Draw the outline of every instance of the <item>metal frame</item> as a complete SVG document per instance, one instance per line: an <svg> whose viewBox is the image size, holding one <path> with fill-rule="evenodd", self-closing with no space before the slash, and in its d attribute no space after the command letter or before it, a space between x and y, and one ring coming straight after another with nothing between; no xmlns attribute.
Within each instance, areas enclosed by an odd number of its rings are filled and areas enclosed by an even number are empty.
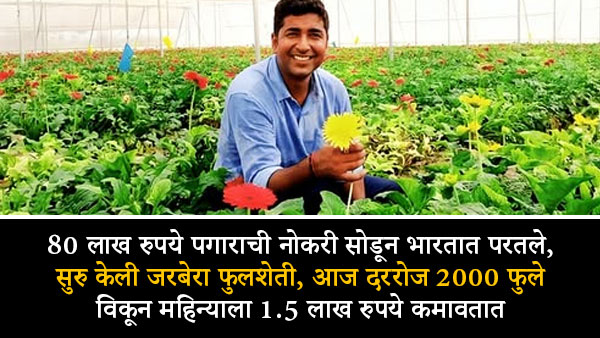
<svg viewBox="0 0 600 338"><path fill-rule="evenodd" d="M95 6L95 10L88 41L90 47L94 39L94 34L100 34L95 43L100 43L101 49L105 50L103 31L103 9L107 7L108 13L109 35L108 50L113 50L114 44L113 7L125 10L125 26L127 37L126 42L131 43L129 10L134 7L144 9L137 34L136 42L139 38L143 19L145 14L148 25L148 44L154 48L151 42L149 10L156 6L158 13L159 49L164 56L163 36L163 6L166 7L167 17L166 34L170 36L170 9L175 8L184 9L178 32L178 41L187 13L187 24L188 46L192 47L191 32L193 28L191 7L172 5L166 0L166 5L159 0L152 5L138 3L130 7L129 0L115 4L112 0L104 1L99 0L92 3L68 2L68 6ZM59 3L47 3L42 0L32 0L27 10L32 10L32 52L48 51L49 30L48 25L48 6L63 6ZM522 20L525 19L529 39L531 43L531 33L525 0L517 0L516 17L517 34L515 43L522 43L523 37ZM255 55L256 61L260 60L260 27L259 8L262 0L252 0ZM392 0L388 0L388 42L390 50L390 58L393 58L394 35L394 24L399 23L393 21L393 10L411 0L399 0L403 3L393 5ZM14 0L10 2L0 0L0 5L15 4L17 8L19 39L19 52L25 62L25 51L22 21L23 8L20 0ZM341 0L336 0L334 5L337 12L337 45L342 47L342 19L350 20ZM456 1L464 1L465 7L465 20L466 30L463 35L459 26L459 34L465 37L464 43L468 46L472 45L471 32L471 21L470 0L452 0L456 6ZM559 34L557 1L553 0L551 9L552 21L552 43L559 42ZM579 0L579 22L577 38L574 33L569 38L580 43L584 42L583 22L584 18L584 5L583 0ZM371 0L373 7L373 45L378 46L378 4L377 0ZM419 45L419 10L417 0L412 0L414 4L414 19L410 20L414 25L414 45ZM447 26L447 41L448 45L452 44L452 29L451 22L459 20L458 16L452 20L450 13L451 1L447 0L446 16ZM200 24L201 7L200 0L196 0L195 13L198 35L198 47L202 47L202 28ZM219 46L217 13L218 0L201 0L212 2L214 23L214 45ZM598 33L600 38L600 10L598 19ZM600 0L598 0L598 9L600 9ZM329 4L335 1L330 0Z"/></svg>

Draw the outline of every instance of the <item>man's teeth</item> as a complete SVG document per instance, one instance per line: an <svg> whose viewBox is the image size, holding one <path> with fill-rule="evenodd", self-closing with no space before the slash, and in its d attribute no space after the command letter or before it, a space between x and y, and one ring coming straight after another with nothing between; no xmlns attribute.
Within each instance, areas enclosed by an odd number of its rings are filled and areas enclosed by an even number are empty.
<svg viewBox="0 0 600 338"><path fill-rule="evenodd" d="M310 57L308 56L303 57L301 56L294 55L294 57L293 55L294 59L302 61L306 61L310 59Z"/></svg>

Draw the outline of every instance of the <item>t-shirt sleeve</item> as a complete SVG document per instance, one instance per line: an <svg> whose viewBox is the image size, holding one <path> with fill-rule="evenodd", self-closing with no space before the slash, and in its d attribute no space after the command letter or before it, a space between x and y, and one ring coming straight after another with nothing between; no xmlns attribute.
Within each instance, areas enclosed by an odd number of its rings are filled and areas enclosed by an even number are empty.
<svg viewBox="0 0 600 338"><path fill-rule="evenodd" d="M243 178L247 181L263 187L266 187L271 176L277 170L282 169L281 162L281 154L276 145L276 139L275 128L273 118L258 100L245 93L237 93L231 95L228 101L227 108L231 115L230 118L234 140L240 156Z"/></svg>

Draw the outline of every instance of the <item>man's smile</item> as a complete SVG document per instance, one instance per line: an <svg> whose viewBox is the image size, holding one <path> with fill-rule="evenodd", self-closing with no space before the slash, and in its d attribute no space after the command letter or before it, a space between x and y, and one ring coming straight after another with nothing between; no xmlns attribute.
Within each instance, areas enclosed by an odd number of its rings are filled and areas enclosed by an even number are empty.
<svg viewBox="0 0 600 338"><path fill-rule="evenodd" d="M292 58L299 61L307 61L315 57L313 56L306 56L296 55L292 55Z"/></svg>

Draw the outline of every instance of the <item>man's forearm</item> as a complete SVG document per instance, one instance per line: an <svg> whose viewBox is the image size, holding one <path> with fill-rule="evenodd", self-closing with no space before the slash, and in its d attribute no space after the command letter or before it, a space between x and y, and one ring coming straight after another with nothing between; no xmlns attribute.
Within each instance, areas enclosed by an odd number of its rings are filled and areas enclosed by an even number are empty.
<svg viewBox="0 0 600 338"><path fill-rule="evenodd" d="M277 193L281 193L294 188L303 183L313 178L313 174L307 157L293 166L278 170L273 173L270 178L267 187Z"/></svg>

